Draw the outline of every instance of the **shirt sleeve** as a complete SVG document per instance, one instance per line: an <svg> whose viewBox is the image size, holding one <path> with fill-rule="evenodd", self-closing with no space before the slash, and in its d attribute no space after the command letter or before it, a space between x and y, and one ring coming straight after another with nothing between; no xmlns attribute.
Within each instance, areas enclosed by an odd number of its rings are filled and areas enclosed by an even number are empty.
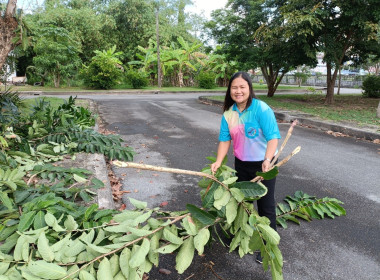
<svg viewBox="0 0 380 280"><path fill-rule="evenodd" d="M281 138L277 122L273 111L269 106L265 104L267 106L262 106L264 107L260 115L259 121L265 138L268 141L274 139L279 139Z"/></svg>
<svg viewBox="0 0 380 280"><path fill-rule="evenodd" d="M224 116L224 114L221 120L220 130L219 137L219 141L224 142L229 141L231 140L231 136L229 131L228 124Z"/></svg>

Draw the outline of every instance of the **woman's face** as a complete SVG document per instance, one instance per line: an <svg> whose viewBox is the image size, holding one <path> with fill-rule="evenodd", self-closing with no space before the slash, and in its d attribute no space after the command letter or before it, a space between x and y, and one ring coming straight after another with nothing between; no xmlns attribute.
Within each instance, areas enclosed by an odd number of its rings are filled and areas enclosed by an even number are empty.
<svg viewBox="0 0 380 280"><path fill-rule="evenodd" d="M236 102L237 106L241 108L245 108L245 106L249 97L250 93L248 82L241 77L237 77L239 78L234 79L231 84L230 93L232 100Z"/></svg>

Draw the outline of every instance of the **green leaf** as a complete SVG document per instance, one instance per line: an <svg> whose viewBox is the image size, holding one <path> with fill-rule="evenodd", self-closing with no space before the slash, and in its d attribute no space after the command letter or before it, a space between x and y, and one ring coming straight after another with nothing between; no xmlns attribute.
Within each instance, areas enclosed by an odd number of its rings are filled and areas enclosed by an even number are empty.
<svg viewBox="0 0 380 280"><path fill-rule="evenodd" d="M204 228L199 231L199 232L194 238L194 246L197 250L199 255L202 255L204 251L204 246L206 245L210 238L210 232L208 229Z"/></svg>
<svg viewBox="0 0 380 280"><path fill-rule="evenodd" d="M264 196L267 192L267 188L262 184L255 183L255 182L244 181L242 182L238 182L233 185L233 188L237 188L238 189L243 193L245 197L250 198L256 200Z"/></svg>
<svg viewBox="0 0 380 280"><path fill-rule="evenodd" d="M101 262L99 265L97 273L97 280L113 280L111 268L109 260L105 257Z"/></svg>
<svg viewBox="0 0 380 280"><path fill-rule="evenodd" d="M215 200L214 202L214 206L217 210L221 210L224 205L225 207L230 200L231 195L229 191L223 189L222 191L222 195L217 199L214 195Z"/></svg>
<svg viewBox="0 0 380 280"><path fill-rule="evenodd" d="M130 197L129 196L130 203L136 207L134 208L141 209L145 209L147 206L147 202L145 202L139 201Z"/></svg>
<svg viewBox="0 0 380 280"><path fill-rule="evenodd" d="M119 260L119 256L115 254L110 258L110 263L112 275L114 278L116 275L120 270Z"/></svg>
<svg viewBox="0 0 380 280"><path fill-rule="evenodd" d="M137 247L137 245L135 245L137 249L135 253L133 254L132 255L129 262L129 266L132 268L135 268L139 266L145 262L145 259L149 252L150 247L150 243L148 239L146 238L144 238L142 243L140 247Z"/></svg>
<svg viewBox="0 0 380 280"><path fill-rule="evenodd" d="M191 265L194 255L194 238L195 237L191 236L185 240L178 253L176 257L176 268L179 274L181 274Z"/></svg>
<svg viewBox="0 0 380 280"><path fill-rule="evenodd" d="M99 253L104 254L105 254L111 251L110 249L107 249L103 247L94 245L95 244L87 243L87 247Z"/></svg>
<svg viewBox="0 0 380 280"><path fill-rule="evenodd" d="M163 238L168 241L174 244L181 245L183 243L183 239L179 237L170 231L169 229L165 228L164 227L163 234Z"/></svg>
<svg viewBox="0 0 380 280"><path fill-rule="evenodd" d="M213 206L214 200L214 193L217 189L219 185L218 183L214 182L213 182L209 190L203 198L202 201L202 206L205 208L211 208Z"/></svg>
<svg viewBox="0 0 380 280"><path fill-rule="evenodd" d="M226 185L229 185L235 183L238 178L239 177L229 177L228 179L223 181L222 183Z"/></svg>
<svg viewBox="0 0 380 280"><path fill-rule="evenodd" d="M81 270L79 273L79 279L82 280L96 280L94 276L88 272L84 270Z"/></svg>
<svg viewBox="0 0 380 280"><path fill-rule="evenodd" d="M42 210L38 212L37 213L35 216L33 224L34 229L38 229L42 228L46 226L45 218L45 214Z"/></svg>
<svg viewBox="0 0 380 280"><path fill-rule="evenodd" d="M278 233L272 228L268 225L262 224L258 224L257 227L260 231L266 241L272 244L278 245L280 240L280 237Z"/></svg>
<svg viewBox="0 0 380 280"><path fill-rule="evenodd" d="M44 260L48 262L52 262L54 259L54 254L53 250L49 247L49 242L46 237L45 234L44 230L40 235L38 239L37 245L38 251Z"/></svg>
<svg viewBox="0 0 380 280"><path fill-rule="evenodd" d="M129 261L131 256L131 252L129 248L124 248L120 255L119 263L120 265L121 270L125 278L128 278L129 274Z"/></svg>
<svg viewBox="0 0 380 280"><path fill-rule="evenodd" d="M230 191L232 195L239 203L243 201L244 199L244 193L240 190L236 188L231 188Z"/></svg>
<svg viewBox="0 0 380 280"><path fill-rule="evenodd" d="M205 225L211 225L215 222L216 218L211 214L191 204L187 204L186 207L187 210L191 213L192 217L198 220Z"/></svg>
<svg viewBox="0 0 380 280"><path fill-rule="evenodd" d="M191 218L192 217L186 216L182 221L183 228L185 229L188 235L196 235L198 231L196 226L194 222Z"/></svg>
<svg viewBox="0 0 380 280"><path fill-rule="evenodd" d="M8 208L6 209L12 210L13 208L13 203L11 199L9 198L7 193L6 192L0 191L0 200L2 204L6 207Z"/></svg>
<svg viewBox="0 0 380 280"><path fill-rule="evenodd" d="M20 217L20 221L18 226L18 230L19 232L23 232L27 230L32 224L35 216L35 211L31 211L24 214Z"/></svg>
<svg viewBox="0 0 380 280"><path fill-rule="evenodd" d="M75 181L79 183L83 183L87 182L87 179L83 177L76 174L74 174L73 177Z"/></svg>
<svg viewBox="0 0 380 280"><path fill-rule="evenodd" d="M235 219L237 215L238 205L237 201L233 198L232 197L228 203L227 202L226 209L226 214L227 222L228 224L232 224L232 223Z"/></svg>
<svg viewBox="0 0 380 280"><path fill-rule="evenodd" d="M156 266L158 266L159 260L159 255L156 251L159 247L159 241L162 234L161 232L156 232L152 237L150 241L150 250L148 254L148 258L150 262Z"/></svg>
<svg viewBox="0 0 380 280"><path fill-rule="evenodd" d="M68 215L64 223L65 228L70 231L76 230L78 227L78 225L75 220L71 215Z"/></svg>
<svg viewBox="0 0 380 280"><path fill-rule="evenodd" d="M127 227L127 230L133 234L140 237L149 235L153 232L148 230L142 229L140 229L131 227Z"/></svg>
<svg viewBox="0 0 380 280"><path fill-rule="evenodd" d="M266 180L270 180L274 178L279 174L278 168L276 165L274 168L267 172L256 172L256 175L259 176L263 177L265 181Z"/></svg>
<svg viewBox="0 0 380 280"><path fill-rule="evenodd" d="M1 278L8 269L10 265L10 263L8 262L0 262L0 280L1 280ZM7 278L3 278L5 279L9 279L8 276Z"/></svg>
<svg viewBox="0 0 380 280"><path fill-rule="evenodd" d="M92 204L91 206L87 208L85 212L84 219L86 222L89 219L92 214L93 213L98 209L98 205L96 204Z"/></svg>
<svg viewBox="0 0 380 280"><path fill-rule="evenodd" d="M43 260L40 260L36 261L31 261L28 266L29 269L31 273L35 275L44 279L60 279L66 276L66 270L58 265L57 264L49 263Z"/></svg>
<svg viewBox="0 0 380 280"><path fill-rule="evenodd" d="M156 250L156 252L163 254L169 254L173 252L182 245L180 244L175 244L169 243L171 244L165 245Z"/></svg>

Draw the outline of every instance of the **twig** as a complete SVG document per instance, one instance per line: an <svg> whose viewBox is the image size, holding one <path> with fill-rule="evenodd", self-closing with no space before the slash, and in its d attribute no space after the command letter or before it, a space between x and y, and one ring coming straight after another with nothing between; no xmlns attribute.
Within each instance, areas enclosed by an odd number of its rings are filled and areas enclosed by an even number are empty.
<svg viewBox="0 0 380 280"><path fill-rule="evenodd" d="M215 176L200 172L188 170L169 168L150 165L134 163L132 162L124 162L116 160L111 163L119 167L135 168L138 169L149 170L154 171L171 173L184 174L197 176L204 177L211 179L221 185L226 189L228 190L228 187L218 180Z"/></svg>
<svg viewBox="0 0 380 280"><path fill-rule="evenodd" d="M192 274L188 277L184 280L186 280L190 279L194 276L196 275L194 273Z"/></svg>

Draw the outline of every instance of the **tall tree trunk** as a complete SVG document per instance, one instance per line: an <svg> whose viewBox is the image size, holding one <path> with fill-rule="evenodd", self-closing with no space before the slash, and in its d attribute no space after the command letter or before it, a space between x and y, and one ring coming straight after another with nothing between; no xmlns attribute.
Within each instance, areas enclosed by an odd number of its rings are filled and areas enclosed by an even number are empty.
<svg viewBox="0 0 380 280"><path fill-rule="evenodd" d="M6 11L3 17L0 17L0 70L4 64L9 53L16 46L12 42L12 40L15 36L15 31L18 25L18 23L14 16L15 15L17 0L8 0Z"/></svg>
<svg viewBox="0 0 380 280"><path fill-rule="evenodd" d="M275 71L273 71L273 69L272 65L269 65L268 69L265 67L261 67L262 72L267 84L268 89L267 96L268 97L273 97L276 90L282 79L287 71L283 71L279 79L277 79L278 77L279 69Z"/></svg>
<svg viewBox="0 0 380 280"><path fill-rule="evenodd" d="M339 70L339 77L338 86L337 95L340 95L341 81L341 73L342 65L340 65Z"/></svg>
<svg viewBox="0 0 380 280"><path fill-rule="evenodd" d="M332 72L332 67L331 63L326 63L327 73L327 90L325 100L325 104L333 104L334 102L334 91L335 83L338 71L338 68L335 69L333 73Z"/></svg>
<svg viewBox="0 0 380 280"><path fill-rule="evenodd" d="M178 79L179 87L183 87L184 83L183 82L183 74L181 70L179 70L178 75Z"/></svg>
<svg viewBox="0 0 380 280"><path fill-rule="evenodd" d="M162 73L160 57L160 52L159 35L159 8L157 5L156 16L156 34L157 52L157 71L158 87L161 88L162 86Z"/></svg>

